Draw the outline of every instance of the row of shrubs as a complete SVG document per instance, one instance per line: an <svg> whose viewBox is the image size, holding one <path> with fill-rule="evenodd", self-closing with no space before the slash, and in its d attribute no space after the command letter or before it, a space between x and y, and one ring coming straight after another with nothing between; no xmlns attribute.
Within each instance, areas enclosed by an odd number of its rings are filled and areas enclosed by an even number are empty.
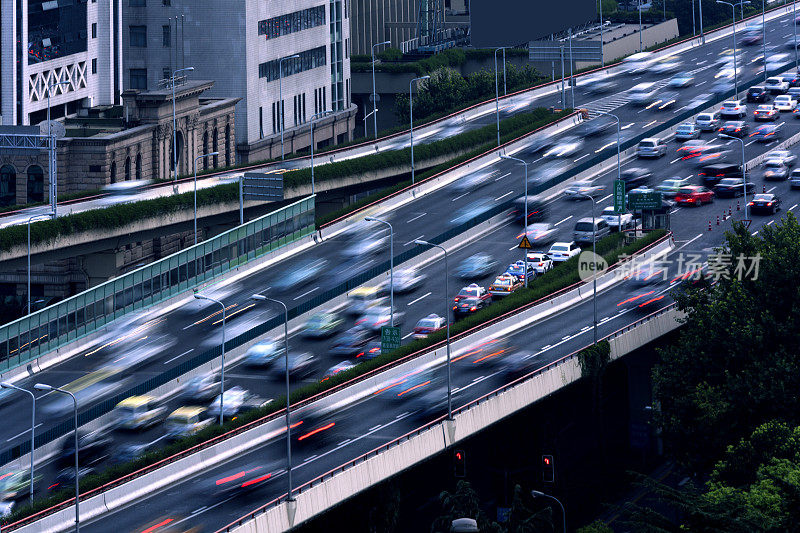
<svg viewBox="0 0 800 533"><path fill-rule="evenodd" d="M243 414L221 426L216 424L206 428L194 436L183 438L160 449L148 453L128 463L112 466L97 474L87 476L81 480L81 492L89 491L230 431L239 428L280 411L285 404L285 397L279 397L266 406ZM524 288L471 316L451 325L451 336L454 337L480 325L532 303L580 281L578 270L578 258L573 258L557 266L528 287ZM378 368L429 348L445 340L446 333L441 331L422 339L415 340L391 352L362 363L350 370L342 372L322 382L302 386L291 393L290 399L293 404L332 389L345 382L362 376ZM667 235L665 230L656 230L648 233L630 244L623 245L622 235L616 233L597 242L596 251L611 265L624 255L632 255ZM74 492L67 489L37 500L34 504L18 508L4 523L11 523L68 500L74 496Z"/></svg>
<svg viewBox="0 0 800 533"><path fill-rule="evenodd" d="M416 61L402 61L402 52L397 49L389 49L376 55L382 61L375 65L375 72L402 73L412 73L418 76L428 74L438 69L448 67L453 68L460 67L470 60L484 60L494 57L494 49L481 49L473 50L469 49L453 48ZM372 72L371 55L351 56L351 72ZM527 49L506 49L506 57L528 57Z"/></svg>

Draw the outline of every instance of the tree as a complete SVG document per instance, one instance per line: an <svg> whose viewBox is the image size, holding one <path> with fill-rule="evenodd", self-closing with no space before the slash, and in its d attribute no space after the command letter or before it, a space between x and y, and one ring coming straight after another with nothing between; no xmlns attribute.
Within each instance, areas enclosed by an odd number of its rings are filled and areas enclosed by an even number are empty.
<svg viewBox="0 0 800 533"><path fill-rule="evenodd" d="M480 498L469 482L459 479L455 492L442 491L439 498L442 508L442 513L434 522L431 529L432 533L449 533L452 521L458 518L471 518L477 520L480 532L494 532L501 533L502 529L495 523L489 520L480 508Z"/></svg>
<svg viewBox="0 0 800 533"><path fill-rule="evenodd" d="M728 444L751 434L758 425L773 418L800 423L800 395L793 392L800 389L800 360L797 349L800 344L800 283L800 226L791 212L780 224L764 227L756 238L739 223L727 234L721 257L731 259L729 264L712 265L721 276L717 284L702 291L692 290L678 296L679 307L688 313L677 343L659 352L659 361L654 369L654 396L661 406L655 421L662 428L666 446L680 463L696 472L709 469ZM759 257L757 278L751 275L738 280L740 257Z"/></svg>
<svg viewBox="0 0 800 533"><path fill-rule="evenodd" d="M614 533L614 530L601 521L597 520L589 524L577 529L577 533Z"/></svg>

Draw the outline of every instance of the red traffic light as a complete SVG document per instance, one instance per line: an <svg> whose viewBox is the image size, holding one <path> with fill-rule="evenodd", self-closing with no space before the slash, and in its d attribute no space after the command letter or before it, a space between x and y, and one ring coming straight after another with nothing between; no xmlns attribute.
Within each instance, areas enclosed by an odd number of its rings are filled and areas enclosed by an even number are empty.
<svg viewBox="0 0 800 533"><path fill-rule="evenodd" d="M461 452L459 451L457 451L455 455L457 460L462 460L463 456Z"/></svg>
<svg viewBox="0 0 800 533"><path fill-rule="evenodd" d="M548 456L544 456L543 459L544 464L548 466L551 464L551 460Z"/></svg>

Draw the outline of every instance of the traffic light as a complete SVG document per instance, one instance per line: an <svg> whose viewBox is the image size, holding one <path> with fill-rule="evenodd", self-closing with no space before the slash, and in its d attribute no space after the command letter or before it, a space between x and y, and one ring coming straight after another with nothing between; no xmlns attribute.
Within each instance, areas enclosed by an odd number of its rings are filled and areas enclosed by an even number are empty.
<svg viewBox="0 0 800 533"><path fill-rule="evenodd" d="M554 461L552 455L542 455L542 465L543 481L549 483L553 483L555 474L554 469Z"/></svg>
<svg viewBox="0 0 800 533"><path fill-rule="evenodd" d="M465 452L462 450L455 450L454 455L454 473L456 478L464 478L466 475L465 469L466 471Z"/></svg>

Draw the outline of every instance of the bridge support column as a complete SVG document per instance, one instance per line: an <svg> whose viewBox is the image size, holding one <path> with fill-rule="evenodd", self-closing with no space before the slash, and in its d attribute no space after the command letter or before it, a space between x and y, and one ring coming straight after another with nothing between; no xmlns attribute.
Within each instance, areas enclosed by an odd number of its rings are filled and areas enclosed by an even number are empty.
<svg viewBox="0 0 800 533"><path fill-rule="evenodd" d="M109 250L102 252L94 253L82 257L83 269L87 276L87 280L88 288L101 284L118 275L119 263L119 252L115 250Z"/></svg>

